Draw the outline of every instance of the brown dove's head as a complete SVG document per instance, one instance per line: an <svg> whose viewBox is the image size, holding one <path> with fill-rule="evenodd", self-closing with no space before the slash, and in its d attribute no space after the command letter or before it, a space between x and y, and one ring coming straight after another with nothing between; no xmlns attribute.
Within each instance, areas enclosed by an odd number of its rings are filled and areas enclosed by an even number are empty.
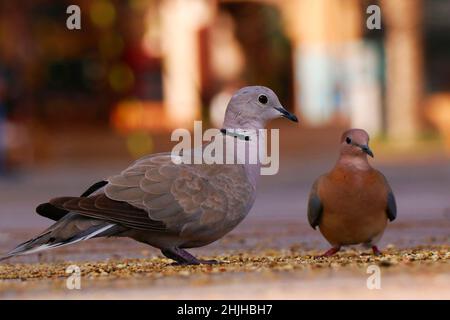
<svg viewBox="0 0 450 320"><path fill-rule="evenodd" d="M361 129L350 129L343 133L341 140L341 147L340 151L342 157L343 155L357 157L362 157L366 158L367 155L374 157L374 156L368 145L369 141L369 135L365 130Z"/></svg>
<svg viewBox="0 0 450 320"><path fill-rule="evenodd" d="M248 86L240 89L233 95L227 107L223 128L250 129L260 129L264 128L267 121L280 117L284 117L294 122L298 122L297 116L287 111L281 104L275 93L269 88L261 86Z"/></svg>

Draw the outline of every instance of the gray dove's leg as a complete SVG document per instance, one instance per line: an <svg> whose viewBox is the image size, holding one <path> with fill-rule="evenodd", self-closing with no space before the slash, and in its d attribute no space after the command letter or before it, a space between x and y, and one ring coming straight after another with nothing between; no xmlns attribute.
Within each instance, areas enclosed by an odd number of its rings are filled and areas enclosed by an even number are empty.
<svg viewBox="0 0 450 320"><path fill-rule="evenodd" d="M171 248L169 249L161 249L162 254L168 258L172 259L176 261L178 265L189 265L210 264L216 264L219 262L215 260L204 260L198 259L185 250L178 248Z"/></svg>

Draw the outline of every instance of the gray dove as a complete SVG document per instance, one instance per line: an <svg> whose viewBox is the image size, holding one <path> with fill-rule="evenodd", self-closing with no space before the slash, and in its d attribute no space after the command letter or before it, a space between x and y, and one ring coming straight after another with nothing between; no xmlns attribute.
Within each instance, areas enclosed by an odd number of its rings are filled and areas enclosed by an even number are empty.
<svg viewBox="0 0 450 320"><path fill-rule="evenodd" d="M184 249L205 246L221 238L237 226L247 215L254 203L257 180L260 173L260 163L226 164L175 164L170 153L160 153L146 156L138 160L119 174L94 184L79 197L58 197L38 206L36 210L38 214L56 221L53 225L34 238L21 244L1 258L0 261L14 256L34 253L98 237L128 237L160 249L163 255L174 260L179 264L212 264L218 261L198 259ZM296 116L287 111L280 103L276 95L271 89L260 86L243 87L235 93L228 104L222 129L216 138L227 140L240 139L244 135L243 143L250 143L245 130L254 130L263 129L267 121L282 116L298 123ZM234 134L235 130L241 130L241 134Z"/></svg>

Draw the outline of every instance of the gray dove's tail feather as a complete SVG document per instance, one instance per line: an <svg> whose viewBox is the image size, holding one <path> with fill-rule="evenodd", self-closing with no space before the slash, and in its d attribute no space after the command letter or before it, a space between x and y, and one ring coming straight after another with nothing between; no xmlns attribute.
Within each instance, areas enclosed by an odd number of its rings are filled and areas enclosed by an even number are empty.
<svg viewBox="0 0 450 320"><path fill-rule="evenodd" d="M88 219L91 221L95 221L95 224L91 224L84 229L80 229L75 226L80 223L79 219L84 219L80 222L90 222L85 218L79 218L76 216L70 216L59 221L53 225L41 234L36 237L25 242L19 245L14 249L5 255L0 257L0 261L16 256L34 253L75 243L96 237L111 236L117 233L121 227L115 224L107 222L103 222L98 220Z"/></svg>

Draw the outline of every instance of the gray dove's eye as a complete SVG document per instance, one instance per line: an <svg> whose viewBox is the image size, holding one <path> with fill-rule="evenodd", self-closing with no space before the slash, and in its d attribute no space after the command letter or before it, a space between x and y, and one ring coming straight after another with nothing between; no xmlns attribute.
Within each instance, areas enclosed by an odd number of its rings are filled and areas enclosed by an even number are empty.
<svg viewBox="0 0 450 320"><path fill-rule="evenodd" d="M258 101L262 104L267 104L268 100L267 96L263 94L262 94L258 97Z"/></svg>
<svg viewBox="0 0 450 320"><path fill-rule="evenodd" d="M348 137L347 136L346 141L347 144L351 144L352 140Z"/></svg>

